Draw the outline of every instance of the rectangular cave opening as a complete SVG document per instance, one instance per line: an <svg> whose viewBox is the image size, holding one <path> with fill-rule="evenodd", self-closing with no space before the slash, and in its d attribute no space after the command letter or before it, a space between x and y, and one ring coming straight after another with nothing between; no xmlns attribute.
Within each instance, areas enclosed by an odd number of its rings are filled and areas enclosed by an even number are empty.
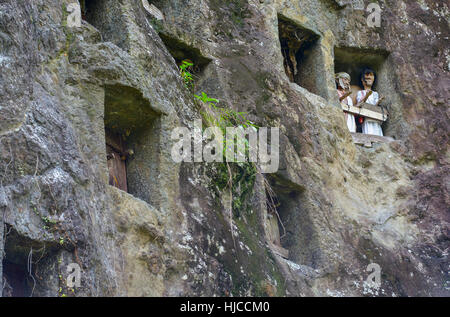
<svg viewBox="0 0 450 317"><path fill-rule="evenodd" d="M91 24L94 25L96 14L101 8L101 6L100 2L102 2L102 0L80 0L81 11L82 15L82 19Z"/></svg>
<svg viewBox="0 0 450 317"><path fill-rule="evenodd" d="M105 132L106 160L109 184L149 203L152 201L152 193L156 192L158 169L159 137L159 116L151 107L149 102L140 91L132 87L117 85L105 86L105 111L104 116Z"/></svg>
<svg viewBox="0 0 450 317"><path fill-rule="evenodd" d="M18 234L11 226L7 225L5 229L7 233L5 240L4 253L2 264L3 275L0 280L0 287L2 287L2 297L29 297L37 294L38 283L39 281L35 271L37 262L35 261L44 257L45 248L41 245L33 241ZM33 290L35 291L33 295Z"/></svg>
<svg viewBox="0 0 450 317"><path fill-rule="evenodd" d="M266 237L272 250L279 255L287 259L298 262L297 249L299 242L299 226L298 221L302 213L300 200L302 189L291 183L271 176L268 180L271 187L266 187L266 196L267 216L265 225L266 231Z"/></svg>
<svg viewBox="0 0 450 317"><path fill-rule="evenodd" d="M383 135L396 137L387 128L390 122L398 120L392 115L396 112L391 111L396 105L396 96L395 87L392 83L392 77L388 60L389 52L383 50L365 49L342 47L334 47L335 67L335 73L345 72L350 75L351 79L350 83L352 93L350 96L354 105L357 103L357 92L363 89L361 77L363 71L368 68L375 71L375 81L372 90L378 93L379 97L385 97L377 106L365 103L361 111L354 113L356 120L356 133L362 133L362 126L360 121L360 117L364 119L367 118L378 120L382 125Z"/></svg>
<svg viewBox="0 0 450 317"><path fill-rule="evenodd" d="M321 56L320 45L320 36L311 30L301 26L293 21L281 15L278 15L278 24L279 38L281 46L281 50L285 72L290 81L297 84L302 87L315 94L320 95L326 98L324 91L326 87L324 63Z"/></svg>
<svg viewBox="0 0 450 317"><path fill-rule="evenodd" d="M207 66L212 60L203 56L198 48L193 47L189 45L170 35L163 33L159 33L160 37L165 45L169 52L175 60L178 67L181 65L184 60L190 60L194 65L189 71L196 77L200 77L203 72Z"/></svg>
<svg viewBox="0 0 450 317"><path fill-rule="evenodd" d="M288 180L275 175L270 175L267 179L270 185L270 190L266 189L267 217L265 225L266 237L269 245L273 252L295 263L309 266L314 268L318 266L321 256L319 241L312 218L305 206L309 202L305 196L305 188Z"/></svg>
<svg viewBox="0 0 450 317"><path fill-rule="evenodd" d="M109 41L126 50L127 48L127 29L124 20L121 8L121 4L119 1L99 0L80 0L82 19L93 26L100 31L104 41Z"/></svg>

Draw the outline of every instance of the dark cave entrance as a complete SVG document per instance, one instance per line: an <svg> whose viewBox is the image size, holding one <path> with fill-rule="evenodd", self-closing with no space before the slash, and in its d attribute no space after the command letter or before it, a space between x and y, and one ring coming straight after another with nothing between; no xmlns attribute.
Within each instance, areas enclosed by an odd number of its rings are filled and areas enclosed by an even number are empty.
<svg viewBox="0 0 450 317"><path fill-rule="evenodd" d="M181 65L183 60L190 60L194 65L189 71L193 74L199 76L205 69L211 61L211 59L204 56L200 50L200 49L191 44L180 39L176 34L172 34L164 24L169 22L168 21L164 22L164 16L168 13L170 17L173 11L177 12L185 6L185 4L179 6L170 1L164 0L148 0L150 8L153 7L156 12L151 14L151 18L147 18L149 23L153 25L164 45L175 60L178 67Z"/></svg>
<svg viewBox="0 0 450 317"><path fill-rule="evenodd" d="M159 33L159 35L170 54L174 58L176 63L179 68L184 60L188 60L195 65L189 70L193 75L196 80L200 77L207 66L212 60L203 56L198 48L194 48L179 40L169 35L163 33Z"/></svg>
<svg viewBox="0 0 450 317"><path fill-rule="evenodd" d="M318 267L322 260L322 248L320 245L317 230L317 226L313 221L314 216L310 214L310 207L306 208L305 206L312 204L304 187L290 181L282 176L276 174L272 174L265 177L270 186L265 185L266 203L266 209L264 223L265 236L270 249L276 254L292 262L314 268Z"/></svg>
<svg viewBox="0 0 450 317"><path fill-rule="evenodd" d="M285 251L285 258L289 258L290 253L289 250L292 243L292 235L293 233L289 225L292 220L292 216L290 211L293 211L291 202L298 196L298 192L292 191L285 192L278 189L280 188L274 188L276 196L273 199L273 205L268 208L268 218L270 222L270 229L272 233L271 237L272 239L272 243L284 249Z"/></svg>
<svg viewBox="0 0 450 317"><path fill-rule="evenodd" d="M128 36L127 27L124 19L120 1L100 0L81 0L80 2L82 14L82 19L96 28L101 34L104 41L108 41L113 43L125 50L128 50Z"/></svg>
<svg viewBox="0 0 450 317"><path fill-rule="evenodd" d="M279 38L281 46L281 50L285 72L290 81L295 83L313 93L326 98L326 93L322 90L326 88L325 73L319 45L320 36L311 30L305 28L297 24L293 21L281 15L278 15L278 24Z"/></svg>
<svg viewBox="0 0 450 317"><path fill-rule="evenodd" d="M98 0L80 0L82 19L93 25L93 18L95 17L95 13L98 8Z"/></svg>
<svg viewBox="0 0 450 317"><path fill-rule="evenodd" d="M184 61L190 62L194 65L189 67L185 70L192 75L192 81L189 83L185 83L189 90L193 93L199 94L203 91L211 95L220 96L221 91L218 91L217 79L221 76L218 73L218 67L213 63L211 63L212 59L205 57L199 49L180 40L170 34L163 32L159 32L159 35L164 45L175 61L177 67L177 71L180 72L180 67Z"/></svg>
<svg viewBox="0 0 450 317"><path fill-rule="evenodd" d="M179 11L184 5L173 7L174 3L164 0L149 0L149 7L147 21L157 32L165 47L174 60L177 67L177 71L180 71L180 67L184 61L190 62L194 65L189 67L185 70L192 75L192 81L186 85L195 93L199 93L199 91L206 91L208 94L213 92L217 89L217 78L219 77L215 65L211 63L212 58L208 57L193 43L181 38L175 33L171 32L171 28L167 25L173 13Z"/></svg>
<svg viewBox="0 0 450 317"><path fill-rule="evenodd" d="M307 228L310 221L308 216L302 207L302 195L303 189L296 185L288 181L275 177L269 177L268 180L270 184L270 190L266 190L266 195L267 217L265 225L266 231L266 236L269 242L269 245L274 252L283 257L297 263L308 263L309 235L308 233L312 228Z"/></svg>
<svg viewBox="0 0 450 317"><path fill-rule="evenodd" d="M27 263L25 262L17 263L11 262L6 259L4 259L2 263L3 267L3 297L30 297L32 290L32 286L31 286L33 282L27 271ZM5 256L8 257L8 252Z"/></svg>
<svg viewBox="0 0 450 317"><path fill-rule="evenodd" d="M155 112L139 90L127 86L116 85L105 87L105 111L104 118L106 154L109 184L150 203L151 199L151 193L156 191L157 181L155 175L158 175L159 136L160 132L159 115Z"/></svg>
<svg viewBox="0 0 450 317"><path fill-rule="evenodd" d="M3 289L2 293L4 297L29 297L37 294L38 290L39 278L36 273L35 269L39 261L43 259L46 254L43 245L22 236L10 226L6 225L5 230L6 234L5 236L4 255L2 265L3 274L0 285ZM33 289L35 292L33 295Z"/></svg>
<svg viewBox="0 0 450 317"><path fill-rule="evenodd" d="M266 231L270 244L269 244L274 252L287 259L289 258L289 251L288 238L291 233L285 224L289 219L288 204L289 200L289 196L295 195L295 192L281 194L280 192L275 192L270 194L266 191L267 210Z"/></svg>

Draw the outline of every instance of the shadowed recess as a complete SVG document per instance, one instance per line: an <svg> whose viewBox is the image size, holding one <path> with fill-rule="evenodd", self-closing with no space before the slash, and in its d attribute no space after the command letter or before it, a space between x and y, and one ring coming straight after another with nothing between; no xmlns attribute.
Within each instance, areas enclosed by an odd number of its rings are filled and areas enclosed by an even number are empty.
<svg viewBox="0 0 450 317"><path fill-rule="evenodd" d="M144 98L142 92L132 87L119 85L105 86L105 114L104 118L107 166L109 173L109 184L127 192L147 202L151 202L157 186L155 175L158 175L159 136L160 134L158 120L159 115L152 109L148 100Z"/></svg>
<svg viewBox="0 0 450 317"><path fill-rule="evenodd" d="M286 74L290 81L295 83L313 93L326 98L325 88L323 59L320 50L319 40L320 36L314 32L299 25L293 21L281 15L278 15L278 23L279 37L284 66Z"/></svg>
<svg viewBox="0 0 450 317"><path fill-rule="evenodd" d="M275 196L271 198L266 190L267 201L273 201L273 205L268 207L269 226L271 232L269 234L270 242L283 248L288 251L288 259L296 263L313 267L317 267L321 259L319 244L313 223L307 210L304 206L304 188L285 179L275 175L270 175L268 180Z"/></svg>
<svg viewBox="0 0 450 317"><path fill-rule="evenodd" d="M180 65L183 60L188 59L193 62L195 67L194 72L197 73L203 71L206 66L211 62L211 60L203 56L198 48L195 48L188 45L177 39L166 34L160 33L160 36L166 47L170 53L174 58L177 64Z"/></svg>
<svg viewBox="0 0 450 317"><path fill-rule="evenodd" d="M39 288L40 280L36 270L40 261L54 249L54 245L44 245L21 235L15 230L9 226L5 226L8 233L5 242L4 257L2 262L3 270L3 276L0 286L3 286L3 297L22 297L39 296Z"/></svg>
<svg viewBox="0 0 450 317"><path fill-rule="evenodd" d="M128 136L132 134L138 134L151 125L151 122L157 117L157 113L151 109L149 101L145 99L140 91L134 88L125 86L116 85L114 86L105 86L105 127L117 134Z"/></svg>
<svg viewBox="0 0 450 317"><path fill-rule="evenodd" d="M364 68L368 67L374 70L379 74L385 61L389 54L387 51L379 50L371 50L351 48L340 48L336 47L334 52L335 56L335 72L347 72L351 77L351 85L360 86L359 79L360 75Z"/></svg>

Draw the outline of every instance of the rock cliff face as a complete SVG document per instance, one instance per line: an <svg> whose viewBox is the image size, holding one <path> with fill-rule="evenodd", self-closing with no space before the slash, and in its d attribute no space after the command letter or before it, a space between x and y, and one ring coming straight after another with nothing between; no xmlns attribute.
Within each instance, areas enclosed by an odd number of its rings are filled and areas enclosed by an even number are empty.
<svg viewBox="0 0 450 317"><path fill-rule="evenodd" d="M380 0L381 27L368 27L364 1L322 0L187 0L124 1L84 0L82 27L70 27L67 23L69 0L44 0L24 1L0 0L0 287L2 296L336 296L449 296L449 123L449 8L445 2L426 0ZM263 127L280 127L280 168L275 174L262 174L237 166L232 195L224 188L223 164L175 163L171 156L173 128L180 126L192 128L194 120L201 118L198 104L183 83L176 63L187 57L197 64L195 92L218 98L223 106L248 113L248 118ZM334 72L347 70L354 78L363 65L375 68L378 75L377 91L385 97L391 117L383 127L386 135L395 140L368 148L354 144L346 126L335 89ZM129 194L109 185L104 126L126 135L135 155L127 161ZM270 225L265 183L269 182L277 197L281 246L290 253L286 260L268 241ZM67 287L68 264L77 263L82 271L80 287ZM381 267L381 288L375 289L366 283L371 262Z"/></svg>

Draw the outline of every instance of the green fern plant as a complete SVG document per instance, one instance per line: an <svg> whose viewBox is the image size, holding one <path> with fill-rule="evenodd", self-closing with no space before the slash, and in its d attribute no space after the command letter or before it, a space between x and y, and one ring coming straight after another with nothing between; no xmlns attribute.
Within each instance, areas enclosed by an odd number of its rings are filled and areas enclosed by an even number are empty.
<svg viewBox="0 0 450 317"><path fill-rule="evenodd" d="M206 126L219 128L225 137L227 127L240 127L244 129L251 128L257 130L259 127L247 118L245 112L238 112L228 108L219 106L220 102L218 99L210 97L204 91L199 94L193 94L194 98L200 102L199 107L200 113ZM238 183L245 177L254 180L254 175L257 169L256 164L252 162L238 163L234 168L226 160L226 138L223 138L223 163L220 163L220 169L225 171L226 176L220 190L227 190L231 201L229 205L231 206L229 211L230 226L233 242L234 238L232 219L233 209L238 209L242 207L242 202L238 193L236 192L235 187L240 187ZM180 74L187 88L192 91L194 87L194 79L192 75L189 71L194 65L190 60L184 60L180 66ZM243 140L237 140L245 143L245 154L248 154L250 144L244 134Z"/></svg>
<svg viewBox="0 0 450 317"><path fill-rule="evenodd" d="M194 79L193 74L189 71L194 65L194 63L189 60L185 59L187 60L183 60L180 66L179 65L180 70L180 74L183 80L185 85L188 89L192 89L194 85Z"/></svg>

